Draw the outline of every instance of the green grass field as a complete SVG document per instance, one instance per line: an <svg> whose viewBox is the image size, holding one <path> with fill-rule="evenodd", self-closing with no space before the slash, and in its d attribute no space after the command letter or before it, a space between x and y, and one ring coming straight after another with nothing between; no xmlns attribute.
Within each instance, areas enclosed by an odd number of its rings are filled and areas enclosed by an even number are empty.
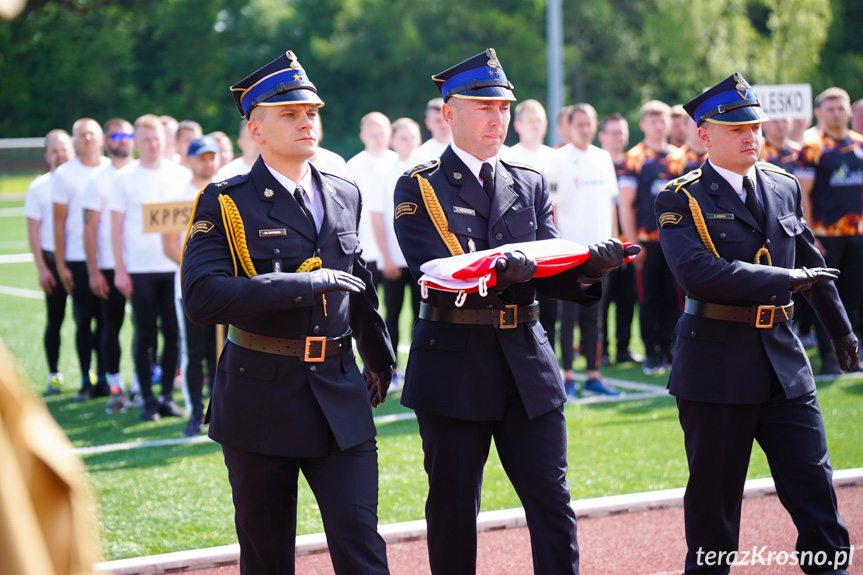
<svg viewBox="0 0 863 575"><path fill-rule="evenodd" d="M235 543L230 489L219 446L212 443L186 444L148 447L85 455L89 482L96 494L104 559L115 559ZM570 470L568 477L574 499L679 487L686 485L687 469L674 399L664 397L646 400L567 407ZM178 438L186 422L171 418L149 423L138 422L137 410L106 416L102 399L80 404L72 402L79 376L74 353L73 323L70 305L63 331L61 370L67 379L63 394L47 399L48 408L77 448ZM383 524L422 518L427 485L416 421L409 420L379 425L380 487L379 520ZM863 379L848 377L820 384L819 397L824 414L834 469L863 467L863 417ZM42 391L47 373L42 346L44 304L36 292L33 299L0 293L0 334L32 381L27 383L35 394ZM24 217L15 213L24 203L19 200L3 201L0 195L0 255L27 253ZM483 511L521 506L493 452L486 467L483 492ZM38 291L33 264L0 264L0 286ZM298 514L298 534L322 532L320 517L309 488L302 484ZM666 376L644 377L636 364L626 364L602 370L606 376L665 386ZM128 317L122 333L124 348L122 370L128 382L131 371L131 322ZM769 469L761 450L754 448L749 478L769 476ZM375 411L377 415L407 412L395 396ZM405 307L402 334L410 334L410 318Z"/></svg>

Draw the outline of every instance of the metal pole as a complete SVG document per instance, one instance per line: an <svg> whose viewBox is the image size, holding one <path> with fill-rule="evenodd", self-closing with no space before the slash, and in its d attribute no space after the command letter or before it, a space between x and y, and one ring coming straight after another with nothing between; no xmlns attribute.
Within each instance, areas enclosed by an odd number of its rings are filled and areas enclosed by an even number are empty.
<svg viewBox="0 0 863 575"><path fill-rule="evenodd" d="M564 105L563 52L563 29L562 0L547 0L547 58L548 98L547 113L549 122L548 137L549 145L554 146L560 144L560 139L554 127L554 120L557 113Z"/></svg>

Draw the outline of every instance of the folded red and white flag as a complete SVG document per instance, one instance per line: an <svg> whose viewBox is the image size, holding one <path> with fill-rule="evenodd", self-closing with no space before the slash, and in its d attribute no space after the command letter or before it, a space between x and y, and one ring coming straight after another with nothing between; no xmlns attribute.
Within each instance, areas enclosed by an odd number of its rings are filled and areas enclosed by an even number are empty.
<svg viewBox="0 0 863 575"><path fill-rule="evenodd" d="M570 241L559 239L550 239L537 241L508 244L491 249L431 260L420 267L424 275L418 280L424 291L429 288L445 291L471 293L479 291L485 296L485 288L496 286L496 277L495 264L500 259L506 259L506 252L519 251L536 260L537 270L534 277L548 277L579 265L589 258L588 248Z"/></svg>

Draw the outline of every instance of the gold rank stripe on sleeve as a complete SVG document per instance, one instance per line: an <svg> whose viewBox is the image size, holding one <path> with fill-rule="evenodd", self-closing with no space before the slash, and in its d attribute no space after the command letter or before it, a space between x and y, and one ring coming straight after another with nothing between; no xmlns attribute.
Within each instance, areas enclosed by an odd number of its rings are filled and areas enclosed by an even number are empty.
<svg viewBox="0 0 863 575"><path fill-rule="evenodd" d="M677 224L682 220L683 216L679 214L672 212L667 212L659 215L658 222L660 227L665 227L666 224L673 225Z"/></svg>
<svg viewBox="0 0 863 575"><path fill-rule="evenodd" d="M417 204L412 202L403 202L396 207L394 213L394 218L397 219L403 215L412 215L416 213L417 208Z"/></svg>
<svg viewBox="0 0 863 575"><path fill-rule="evenodd" d="M188 234L189 238L193 237L198 233L207 233L213 229L215 225L210 222L201 220L197 222L192 226L191 230Z"/></svg>

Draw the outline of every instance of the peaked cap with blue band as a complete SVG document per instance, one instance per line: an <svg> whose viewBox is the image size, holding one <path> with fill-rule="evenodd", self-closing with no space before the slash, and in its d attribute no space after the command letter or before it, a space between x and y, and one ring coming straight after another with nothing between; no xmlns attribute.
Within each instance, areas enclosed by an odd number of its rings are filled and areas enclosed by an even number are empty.
<svg viewBox="0 0 863 575"><path fill-rule="evenodd" d="M699 127L706 121L718 124L736 125L758 123L763 122L768 119L751 87L738 71L713 87L707 90L683 106Z"/></svg>
<svg viewBox="0 0 863 575"><path fill-rule="evenodd" d="M257 105L273 106L293 104L316 104L323 107L324 103L318 96L316 88L311 82L293 52L289 50L284 54L239 82L230 88L236 105L242 116L247 118L250 111Z"/></svg>
<svg viewBox="0 0 863 575"><path fill-rule="evenodd" d="M499 100L516 101L511 91L514 87L507 79L492 47L471 58L432 77L445 102L451 97L456 97L468 99Z"/></svg>

